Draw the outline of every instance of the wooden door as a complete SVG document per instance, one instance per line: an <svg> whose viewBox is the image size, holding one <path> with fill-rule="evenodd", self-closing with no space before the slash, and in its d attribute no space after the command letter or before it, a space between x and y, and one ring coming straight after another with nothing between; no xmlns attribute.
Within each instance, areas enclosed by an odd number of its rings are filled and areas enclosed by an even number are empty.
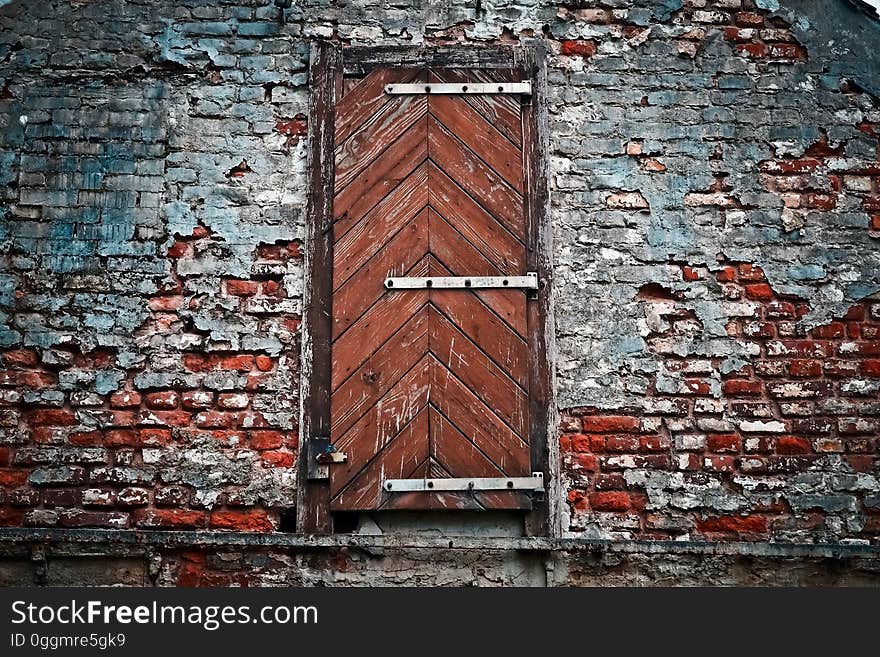
<svg viewBox="0 0 880 657"><path fill-rule="evenodd" d="M511 70L377 68L360 78L347 78L337 91L334 132L335 177L332 216L332 306L330 400L330 441L348 460L330 466L330 509L343 510L467 508L511 509L530 508L530 494L519 491L389 493L382 485L388 479L491 477L527 477L531 472L529 436L529 295L524 289L385 289L384 282L388 276L523 276L527 267L522 101L519 95L387 94L384 86L394 83L486 82L517 81Z"/></svg>

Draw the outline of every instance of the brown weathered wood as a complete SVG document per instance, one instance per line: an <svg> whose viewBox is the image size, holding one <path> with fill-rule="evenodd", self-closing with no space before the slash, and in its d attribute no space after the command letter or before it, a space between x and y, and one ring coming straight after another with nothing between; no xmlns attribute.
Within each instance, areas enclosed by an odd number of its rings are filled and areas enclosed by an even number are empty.
<svg viewBox="0 0 880 657"><path fill-rule="evenodd" d="M521 51L518 64L524 79L532 79L533 94L523 101L523 137L526 180L526 193L524 201L527 229L527 267L538 274L540 286L536 297L529 305L528 321L529 329L529 392L530 442L532 469L543 473L545 484L551 492L535 499L532 513L527 515L526 530L531 535L546 535L555 532L550 504L553 493L555 471L551 471L551 451L556 441L549 439L554 426L551 418L553 374L548 340L552 340L554 333L551 304L552 296L552 269L550 260L552 233L549 217L548 167L547 150L549 141L546 102L547 88L544 45L537 41L533 46Z"/></svg>
<svg viewBox="0 0 880 657"><path fill-rule="evenodd" d="M346 510L370 510L377 509L384 494L382 487L383 478L407 478L412 476L418 465L428 458L428 442L424 439L428 431L428 408L424 407L418 415L414 418L384 446L381 452L360 471L333 500L333 507Z"/></svg>
<svg viewBox="0 0 880 657"><path fill-rule="evenodd" d="M435 306L478 346L504 371L524 389L528 389L528 363L529 359L527 343L514 332L496 315L471 293L457 290L434 289L430 291L430 302Z"/></svg>
<svg viewBox="0 0 880 657"><path fill-rule="evenodd" d="M427 123L428 143L428 151L432 161L483 207L505 226L515 235L522 235L525 229L522 196L478 158L440 123L429 116Z"/></svg>
<svg viewBox="0 0 880 657"><path fill-rule="evenodd" d="M432 208L428 214L429 251L449 270L449 275L456 276L500 276L504 275L465 238ZM474 292L478 297L511 327L521 337L525 338L527 329L526 320L526 297L524 291L510 290L481 289Z"/></svg>
<svg viewBox="0 0 880 657"><path fill-rule="evenodd" d="M513 431L484 403L469 389L454 376L451 371L433 357L428 356L433 362L431 388L431 404L441 413L454 424L494 463L509 476L526 476L529 471L529 456L528 449L523 449L525 442Z"/></svg>
<svg viewBox="0 0 880 657"><path fill-rule="evenodd" d="M333 150L334 146L333 132L336 97L341 78L341 53L338 47L325 43L317 43L311 50L309 118L309 155L310 191L307 215L307 276L304 303L306 310L303 326L302 374L307 384L304 390L303 416L301 422L301 436L297 520L297 531L307 533L324 533L332 531L332 522L329 512L329 481L311 480L307 477L309 460L316 457L316 446L311 439L329 435L330 423L329 385L330 381L331 290L332 242L330 238L334 176Z"/></svg>
<svg viewBox="0 0 880 657"><path fill-rule="evenodd" d="M344 434L333 437L333 441L339 450L347 453L347 462L333 466L331 470L331 482L334 491L339 491L370 461L380 453L386 444L418 414L427 405L433 367L432 356L427 354L390 389L382 396L380 403L375 405Z"/></svg>
<svg viewBox="0 0 880 657"><path fill-rule="evenodd" d="M486 164L521 195L523 191L523 160L521 150L513 144L467 103L464 96L446 95L437 95L430 98L430 108L431 116L441 123L449 132L457 137L468 149L473 154Z"/></svg>
<svg viewBox="0 0 880 657"><path fill-rule="evenodd" d="M413 81L419 73L418 69L403 69L396 67L374 71L364 78L349 84L345 96L340 99L335 110L335 124L334 137L336 145L344 143L348 138L362 123L375 115L390 99L385 93L384 88L386 84L395 83L404 83Z"/></svg>
<svg viewBox="0 0 880 657"><path fill-rule="evenodd" d="M484 476L490 472L523 477L531 472L534 432L530 401L532 309L523 290L384 290L387 275L521 275L530 270L531 225L525 213L531 179L525 170L519 97L385 96L380 92L391 76L380 62L393 58L398 75L403 68L425 80L458 79L494 81L531 78L517 48L478 51L467 49L411 49L404 53L392 48L346 49L345 71L369 76L358 82L337 78L336 97L344 95L344 140L336 143L333 239L333 338L330 382L333 444L349 458L329 472L332 510L411 509L531 509L531 495L520 492L387 494L381 490L382 478ZM475 59L488 63L489 70L473 71Z"/></svg>
<svg viewBox="0 0 880 657"><path fill-rule="evenodd" d="M384 280L390 276L402 276L429 253L428 240L428 211L426 210L404 226L380 249L342 285L333 293L333 336L334 340L342 333L385 293ZM525 324L525 315L523 311L523 327Z"/></svg>
<svg viewBox="0 0 880 657"><path fill-rule="evenodd" d="M343 143L337 143L335 158L336 163L335 182L337 193L358 177L386 148L400 137L419 120L426 116L428 103L426 96L398 96L391 99L378 114L366 122Z"/></svg>
<svg viewBox="0 0 880 657"><path fill-rule="evenodd" d="M522 141L522 115L519 97L512 96L487 94L488 95L469 95L462 97L492 125L509 139L514 146L521 147ZM450 83L484 82L503 81L521 81L521 76L514 71L502 69L492 70L477 70L465 71L457 69L436 69L432 72L436 77L438 81Z"/></svg>
<svg viewBox="0 0 880 657"><path fill-rule="evenodd" d="M527 418L528 398L525 392L475 344L438 311L430 310L429 340L428 348L455 376L512 429L519 436L527 440Z"/></svg>
<svg viewBox="0 0 880 657"><path fill-rule="evenodd" d="M368 358L331 396L331 431L333 435L342 435L370 408L413 367L429 348L428 340L429 308L424 307Z"/></svg>
<svg viewBox="0 0 880 657"><path fill-rule="evenodd" d="M427 180L427 166L415 171L369 213L336 241L333 266L333 285L337 289L376 254L394 235L410 222L416 221L420 213L427 214L428 192L425 184ZM337 230L334 226L334 237Z"/></svg>
<svg viewBox="0 0 880 657"><path fill-rule="evenodd" d="M373 305L343 334L333 344L333 370L331 382L333 391L364 363L367 358L406 323L427 301L427 293L422 290L414 293L404 292L385 295Z"/></svg>
<svg viewBox="0 0 880 657"><path fill-rule="evenodd" d="M475 201L455 182L433 163L427 169L429 178L430 200L431 206L435 209L497 268L504 275L522 275L525 271L524 246L518 237L510 232Z"/></svg>
<svg viewBox="0 0 880 657"><path fill-rule="evenodd" d="M399 46L377 46L355 47L347 49L344 63L346 75L364 75L376 68L425 68L508 69L516 66L515 48L511 46L478 47L470 44L466 46L445 46L440 48Z"/></svg>
<svg viewBox="0 0 880 657"><path fill-rule="evenodd" d="M426 118L416 122L383 151L382 157L374 160L363 170L357 180L336 194L333 205L334 218L339 219L346 216L356 220L362 217L393 190L428 158L428 151L425 139L428 122Z"/></svg>

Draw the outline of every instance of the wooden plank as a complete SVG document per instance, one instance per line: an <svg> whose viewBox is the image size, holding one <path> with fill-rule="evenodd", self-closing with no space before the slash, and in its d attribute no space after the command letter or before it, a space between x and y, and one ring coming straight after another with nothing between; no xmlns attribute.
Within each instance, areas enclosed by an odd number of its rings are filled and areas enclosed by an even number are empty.
<svg viewBox="0 0 880 657"><path fill-rule="evenodd" d="M327 481L310 481L307 476L309 460L316 456L311 438L329 435L330 421L329 397L331 364L330 351L333 244L330 238L334 177L333 148L333 132L336 98L341 76L341 50L337 47L324 42L312 46L309 73L310 96L309 101L309 200L306 218L307 225L304 300L305 315L302 328L303 394L303 413L301 421L301 441L298 474L297 531L303 533L326 533L332 531L332 520L329 513L329 487Z"/></svg>
<svg viewBox="0 0 880 657"><path fill-rule="evenodd" d="M451 422L508 476L527 476L529 472L529 449L527 444L514 432L488 407L454 376L450 370L432 356L429 356L433 363L430 397L431 404ZM467 473L454 473L457 476L466 476Z"/></svg>
<svg viewBox="0 0 880 657"><path fill-rule="evenodd" d="M457 231L438 213L432 209L428 214L428 233L431 253L449 270L449 275L460 276L476 275L495 276L504 275L463 236ZM481 289L475 291L478 297L497 314L521 337L526 338L526 294L520 290Z"/></svg>
<svg viewBox="0 0 880 657"><path fill-rule="evenodd" d="M338 289L333 293L333 340L338 337L380 297L385 293L384 279L389 276L402 276L428 253L428 210L421 212L413 221L406 224Z"/></svg>
<svg viewBox="0 0 880 657"><path fill-rule="evenodd" d="M429 291L430 302L439 310L476 345L482 350L523 389L528 389L528 364L529 356L526 342L514 332L471 293L463 293L459 290L437 290Z"/></svg>
<svg viewBox="0 0 880 657"><path fill-rule="evenodd" d="M432 163L427 168L429 184L429 198L431 206L440 214L490 261L502 275L523 275L525 271L524 246L520 239L524 237L524 232L517 236L511 233L441 170Z"/></svg>
<svg viewBox="0 0 880 657"><path fill-rule="evenodd" d="M335 188L337 194L360 175L377 157L383 156L383 151L398 139L420 119L424 118L428 110L428 102L426 97L406 96L394 98L384 105L381 111L367 121L343 143L337 143L335 154L336 169L335 174Z"/></svg>
<svg viewBox="0 0 880 657"><path fill-rule="evenodd" d="M384 90L385 84L410 82L416 79L421 72L417 69L407 69L399 67L393 67L373 71L352 85L339 100L335 110L334 139L336 144L342 144L363 122L376 114L390 99Z"/></svg>
<svg viewBox="0 0 880 657"><path fill-rule="evenodd" d="M373 161L361 174L356 181L335 194L333 207L334 219L339 220L346 217L356 221L362 217L391 192L428 158L428 150L425 138L428 123L427 117L416 122L384 151L381 158Z"/></svg>
<svg viewBox="0 0 880 657"><path fill-rule="evenodd" d="M525 227L523 213L522 196L473 154L439 122L429 116L427 121L428 143L428 152L432 161L514 235L519 236L524 235Z"/></svg>
<svg viewBox="0 0 880 657"><path fill-rule="evenodd" d="M426 306L414 316L364 362L331 396L331 434L342 435L371 407L375 405L428 350L428 334L430 311Z"/></svg>
<svg viewBox="0 0 880 657"><path fill-rule="evenodd" d="M523 105L523 138L527 193L524 202L528 238L527 266L538 273L539 287L536 297L530 302L528 316L530 455L533 470L542 472L548 492L534 500L533 510L526 518L527 534L540 536L553 535L561 531L558 513L550 506L561 504L562 489L557 482L559 458L557 442L549 437L557 432L550 412L554 405L553 390L552 342L555 329L552 312L552 268L550 258L552 251L552 228L549 216L549 198L547 174L549 167L547 155L549 132L546 109L547 87L544 44L536 40L534 45L523 50L519 66L524 79L533 79L533 94Z"/></svg>
<svg viewBox="0 0 880 657"><path fill-rule="evenodd" d="M522 146L522 123L521 98L494 94L492 95L478 95L465 97L466 102L479 113L514 145L518 147ZM508 81L521 81L521 76L511 69L484 70L435 69L431 73L438 81L452 83Z"/></svg>
<svg viewBox="0 0 880 657"><path fill-rule="evenodd" d="M484 403L496 414L518 435L527 440L527 419L528 397L523 389L519 386L480 349L447 319L441 314L431 308L428 336L428 349Z"/></svg>
<svg viewBox="0 0 880 657"><path fill-rule="evenodd" d="M451 95L429 96L427 107L432 117L444 125L450 133L456 136L468 149L519 193L523 194L523 158L520 149L515 146L467 103L464 97Z"/></svg>
<svg viewBox="0 0 880 657"><path fill-rule="evenodd" d="M362 75L377 68L441 68L452 67L468 69L498 68L509 69L515 65L515 48L511 46L499 46L483 47L470 45L463 46L445 45L441 47L381 46L347 47L344 65L346 75Z"/></svg>
<svg viewBox="0 0 880 657"><path fill-rule="evenodd" d="M347 454L346 462L334 465L330 472L332 490L335 495L371 460L427 405L431 384L433 357L427 354L393 386L370 411L363 416L343 435L332 435L333 442L339 450ZM426 433L422 439L427 444Z"/></svg>
<svg viewBox="0 0 880 657"><path fill-rule="evenodd" d="M425 183L427 179L427 167L420 167L380 203L376 208L336 241L333 257L333 284L335 289L339 288L362 266L380 250L403 227L417 218L420 213L427 215L428 191Z"/></svg>
<svg viewBox="0 0 880 657"><path fill-rule="evenodd" d="M492 477L502 477L506 474L483 453L453 424L432 406L429 406L430 454L432 458L439 462L447 473L446 477L455 477L455 473L464 473L457 476Z"/></svg>
<svg viewBox="0 0 880 657"><path fill-rule="evenodd" d="M357 370L372 353L402 327L427 301L428 293L422 291L414 292L409 291L400 293L388 293L379 300L365 313L339 338L333 344L333 368L331 380L332 390L336 390L349 376Z"/></svg>
<svg viewBox="0 0 880 657"><path fill-rule="evenodd" d="M367 510L376 509L385 494L382 488L383 479L392 478L408 478L413 470L428 457L428 444L425 438L428 431L428 408L423 408L421 412L414 418L395 436L383 448L346 487L336 494L331 504L331 508L349 510Z"/></svg>

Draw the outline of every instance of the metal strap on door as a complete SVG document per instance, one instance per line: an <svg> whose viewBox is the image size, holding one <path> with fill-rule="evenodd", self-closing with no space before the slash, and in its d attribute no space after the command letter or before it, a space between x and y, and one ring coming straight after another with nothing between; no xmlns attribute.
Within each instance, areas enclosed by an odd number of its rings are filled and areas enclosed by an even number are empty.
<svg viewBox="0 0 880 657"><path fill-rule="evenodd" d="M538 282L537 273L529 272L524 276L489 276L407 277L392 277L386 278L384 284L386 289L424 289L428 288L443 289L472 289L503 288L534 290L538 290Z"/></svg>
<svg viewBox="0 0 880 657"><path fill-rule="evenodd" d="M393 493L416 492L440 492L457 491L461 492L476 491L525 491L544 492L543 476L542 472L533 472L530 477L454 478L432 478L388 479L383 481L383 487L386 492Z"/></svg>
<svg viewBox="0 0 880 657"><path fill-rule="evenodd" d="M463 94L467 95L482 94L512 94L531 95L532 91L531 82L527 82L461 83L423 83L389 84L385 86L385 92L391 95L446 94Z"/></svg>

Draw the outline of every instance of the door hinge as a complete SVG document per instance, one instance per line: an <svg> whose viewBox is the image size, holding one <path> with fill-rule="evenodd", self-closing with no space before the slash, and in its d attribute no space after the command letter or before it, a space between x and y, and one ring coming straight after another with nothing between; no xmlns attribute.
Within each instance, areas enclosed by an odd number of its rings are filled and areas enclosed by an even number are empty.
<svg viewBox="0 0 880 657"><path fill-rule="evenodd" d="M505 82L483 83L470 82L466 83L420 83L390 84L385 86L385 93L393 95L440 94L470 95L477 94L513 94L532 95L531 81L525 82Z"/></svg>
<svg viewBox="0 0 880 657"><path fill-rule="evenodd" d="M383 489L389 493L404 492L493 491L525 491L544 492L543 472L533 472L529 477L461 478L438 478L388 479L383 481Z"/></svg>
<svg viewBox="0 0 880 657"><path fill-rule="evenodd" d="M524 276L475 276L469 277L465 276L435 277L387 277L384 284L386 289L413 289L436 288L440 289L461 288L479 289L492 288L508 288L534 290L538 289L538 278L536 272L529 272Z"/></svg>

